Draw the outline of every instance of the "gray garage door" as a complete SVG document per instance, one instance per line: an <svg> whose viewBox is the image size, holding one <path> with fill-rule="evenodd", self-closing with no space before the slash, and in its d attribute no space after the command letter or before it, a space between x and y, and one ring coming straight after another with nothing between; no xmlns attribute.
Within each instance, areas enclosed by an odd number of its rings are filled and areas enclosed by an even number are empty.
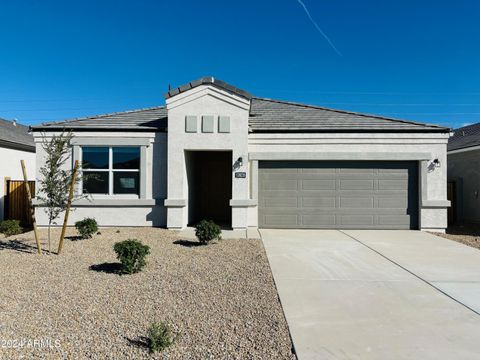
<svg viewBox="0 0 480 360"><path fill-rule="evenodd" d="M259 226L265 228L306 228L371 229L418 229L418 198L417 163L413 162L317 161L260 161L259 166Z"/></svg>

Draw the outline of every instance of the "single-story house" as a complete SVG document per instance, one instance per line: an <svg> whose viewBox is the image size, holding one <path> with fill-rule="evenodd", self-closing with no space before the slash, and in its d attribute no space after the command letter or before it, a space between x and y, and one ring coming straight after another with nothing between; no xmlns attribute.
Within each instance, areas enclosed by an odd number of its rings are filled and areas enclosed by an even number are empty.
<svg viewBox="0 0 480 360"><path fill-rule="evenodd" d="M35 146L33 137L29 132L29 128L16 122L16 120L10 121L0 118L0 178L2 182L0 186L0 220L4 220L7 216L5 206L8 183L11 180L23 181L23 175L21 167L20 160L24 160L28 176L31 181L35 178L35 163L36 159L35 150Z"/></svg>
<svg viewBox="0 0 480 360"><path fill-rule="evenodd" d="M166 105L156 107L43 124L33 128L37 151L37 170L42 165L43 151L40 145L43 133L48 136L66 129L73 131L72 160L79 160L87 177L77 191L91 193L91 200L78 200L74 205L76 210L70 217L71 223L88 216L95 217L102 226L165 226L171 229L181 229L202 219L211 219L235 230L249 227L272 228L416 229L442 231L447 227L447 177L446 154L450 129L440 126L256 97L221 80L206 77L167 91ZM39 224L47 224L46 217L39 203L37 217Z"/></svg>
<svg viewBox="0 0 480 360"><path fill-rule="evenodd" d="M453 183L453 195L455 207L454 221L461 222L480 223L480 201L479 197L480 185L480 123L470 125L455 130L454 135L450 138L447 155L448 161L448 181Z"/></svg>

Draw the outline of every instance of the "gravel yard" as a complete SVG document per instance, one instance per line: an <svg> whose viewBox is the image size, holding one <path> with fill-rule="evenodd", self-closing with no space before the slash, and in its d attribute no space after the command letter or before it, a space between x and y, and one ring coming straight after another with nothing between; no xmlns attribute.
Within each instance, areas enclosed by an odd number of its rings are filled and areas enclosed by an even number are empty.
<svg viewBox="0 0 480 360"><path fill-rule="evenodd" d="M180 240L174 232L152 228L120 228L119 234L115 228L103 228L100 234L89 240L66 240L63 255L37 255L32 232L4 239L0 236L0 261L1 277L0 300L0 359L32 358L99 359L295 359L286 323L261 241L253 240L223 240L208 246L199 246L194 242ZM145 268L141 273L120 276L111 271L117 261L113 249L114 242L136 237L152 248ZM151 355L145 347L143 338L151 321L166 321L179 336L174 345L161 354ZM52 340L52 348L33 349L31 343L24 344L23 348L9 349L9 340ZM55 228L53 238L58 239L59 230ZM46 238L46 231L41 229L42 239ZM69 229L69 236L74 236L74 229Z"/></svg>
<svg viewBox="0 0 480 360"><path fill-rule="evenodd" d="M441 233L434 233L435 235L443 237L451 240L456 241L475 248L480 249L480 224L465 224L459 225L452 226L448 228L445 234Z"/></svg>

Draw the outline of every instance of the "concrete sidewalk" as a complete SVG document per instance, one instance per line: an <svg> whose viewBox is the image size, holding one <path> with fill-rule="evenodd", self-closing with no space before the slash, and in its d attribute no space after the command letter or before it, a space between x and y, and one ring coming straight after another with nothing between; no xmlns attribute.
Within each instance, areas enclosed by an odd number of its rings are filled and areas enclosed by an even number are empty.
<svg viewBox="0 0 480 360"><path fill-rule="evenodd" d="M317 230L264 230L261 233L297 354L300 359L396 359L478 359L480 354L480 316L460 302L469 300L471 309L479 308L473 293L478 295L475 274L480 273L480 261L476 262L478 250L427 234L413 231L355 231ZM472 287L463 294L458 295L459 301L454 300L428 283L430 278L446 288L451 280L456 282L455 291L462 293L459 283L463 279ZM447 276L457 268L462 270L453 275Z"/></svg>

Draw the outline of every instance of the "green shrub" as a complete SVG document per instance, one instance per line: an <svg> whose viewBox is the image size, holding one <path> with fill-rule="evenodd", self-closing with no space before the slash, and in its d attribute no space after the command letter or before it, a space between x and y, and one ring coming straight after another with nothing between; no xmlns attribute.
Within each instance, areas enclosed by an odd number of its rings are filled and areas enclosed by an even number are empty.
<svg viewBox="0 0 480 360"><path fill-rule="evenodd" d="M152 353L162 351L173 344L176 338L173 337L171 329L169 325L162 322L159 323L153 322L150 326L148 330L148 345Z"/></svg>
<svg viewBox="0 0 480 360"><path fill-rule="evenodd" d="M221 240L221 231L220 227L211 220L202 220L196 225L195 234L199 241L203 244L207 244L211 241L216 239L217 240Z"/></svg>
<svg viewBox="0 0 480 360"><path fill-rule="evenodd" d="M98 226L97 221L93 218L86 218L77 222L76 221L75 226L81 238L84 239L91 238L98 230Z"/></svg>
<svg viewBox="0 0 480 360"><path fill-rule="evenodd" d="M18 220L5 220L0 222L0 233L3 233L6 237L19 234L21 233L23 229L20 225L20 221Z"/></svg>
<svg viewBox="0 0 480 360"><path fill-rule="evenodd" d="M124 241L116 243L114 246L114 251L116 252L118 260L122 263L122 272L127 274L131 274L135 273L139 271L144 267L146 263L145 258L150 252L150 248L146 245L144 245L139 241L135 239L129 239Z"/></svg>

